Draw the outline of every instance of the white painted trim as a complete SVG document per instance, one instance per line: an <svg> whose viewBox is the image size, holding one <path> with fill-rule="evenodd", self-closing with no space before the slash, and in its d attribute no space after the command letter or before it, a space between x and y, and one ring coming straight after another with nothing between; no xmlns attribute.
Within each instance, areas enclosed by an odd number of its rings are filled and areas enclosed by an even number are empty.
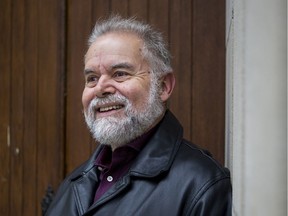
<svg viewBox="0 0 288 216"><path fill-rule="evenodd" d="M287 172L287 59L287 0L227 0L226 21L226 38L227 58L226 69L227 73L226 98L226 164L231 169L233 185L233 215L241 216L258 215L287 215Z"/></svg>

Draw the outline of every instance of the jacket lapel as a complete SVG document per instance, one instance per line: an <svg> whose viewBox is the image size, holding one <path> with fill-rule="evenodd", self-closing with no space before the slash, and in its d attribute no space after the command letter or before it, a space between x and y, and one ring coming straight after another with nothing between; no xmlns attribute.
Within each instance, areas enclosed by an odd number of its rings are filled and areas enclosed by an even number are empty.
<svg viewBox="0 0 288 216"><path fill-rule="evenodd" d="M168 110L159 125L157 131L140 153L133 164L130 171L131 175L135 176L150 177L155 177L164 172L170 169L173 160L180 145L183 135L183 131L182 127L178 121L170 111Z"/></svg>
<svg viewBox="0 0 288 216"><path fill-rule="evenodd" d="M100 146L94 153L86 163L86 166L82 169L78 171L76 175L71 176L70 180L72 185L73 194L76 205L78 211L81 215L84 214L91 205L93 202L96 189L99 183L99 180L97 174L97 169L94 163L95 159L99 153L101 148Z"/></svg>
<svg viewBox="0 0 288 216"><path fill-rule="evenodd" d="M86 213L87 214L89 215L89 212L94 211L95 211L96 208L102 205L112 199L124 190L130 183L130 176L128 175L126 175L118 181L104 194L94 203L91 206Z"/></svg>

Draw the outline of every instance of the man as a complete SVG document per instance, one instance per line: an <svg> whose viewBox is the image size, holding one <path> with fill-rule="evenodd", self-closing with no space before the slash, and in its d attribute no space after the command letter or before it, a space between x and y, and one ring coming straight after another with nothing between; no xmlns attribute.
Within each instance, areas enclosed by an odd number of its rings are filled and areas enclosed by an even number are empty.
<svg viewBox="0 0 288 216"><path fill-rule="evenodd" d="M115 16L107 20L97 23L89 39L89 48L85 56L85 67L84 72L86 84L82 97L85 119L93 137L100 145L91 158L67 177L60 187L47 213L50 216L67 215L71 216L82 215L132 216L139 215L147 216L156 215L174 216L179 215L231 215L231 187L229 171L221 166L211 158L209 154L183 139L182 127L172 113L167 109L166 104L174 88L175 80L170 63L170 55L160 34L147 25L131 19L125 19Z"/></svg>

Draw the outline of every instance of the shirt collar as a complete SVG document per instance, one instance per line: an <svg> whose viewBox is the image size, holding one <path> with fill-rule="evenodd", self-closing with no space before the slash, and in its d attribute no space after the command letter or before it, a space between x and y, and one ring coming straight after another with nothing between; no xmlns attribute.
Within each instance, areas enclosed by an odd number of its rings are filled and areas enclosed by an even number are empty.
<svg viewBox="0 0 288 216"><path fill-rule="evenodd" d="M132 159L136 157L141 150L152 136L156 130L157 126L155 127L154 127L150 130L142 135L138 137L129 143L120 147L116 148L113 152L110 146L106 145L103 145L103 147L99 154L95 160L95 165L104 168L108 168L110 167L113 160L113 159L117 158L118 159L120 157L124 159L125 157L126 159L130 158Z"/></svg>

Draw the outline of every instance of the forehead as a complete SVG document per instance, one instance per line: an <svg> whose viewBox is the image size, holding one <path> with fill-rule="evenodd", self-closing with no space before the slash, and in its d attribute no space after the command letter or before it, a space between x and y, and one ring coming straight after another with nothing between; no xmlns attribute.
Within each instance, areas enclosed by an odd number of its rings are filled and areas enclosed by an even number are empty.
<svg viewBox="0 0 288 216"><path fill-rule="evenodd" d="M96 57L113 56L122 56L128 58L137 58L142 57L143 42L137 35L130 33L108 33L97 38L95 42L91 44L85 56L85 63L90 59Z"/></svg>

